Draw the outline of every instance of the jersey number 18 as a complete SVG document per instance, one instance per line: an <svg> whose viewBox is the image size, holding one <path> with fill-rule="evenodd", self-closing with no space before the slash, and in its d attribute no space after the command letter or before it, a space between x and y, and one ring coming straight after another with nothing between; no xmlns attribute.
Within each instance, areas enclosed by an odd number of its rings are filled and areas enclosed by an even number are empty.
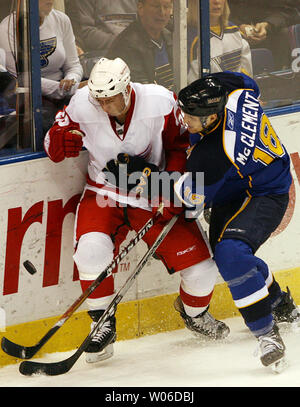
<svg viewBox="0 0 300 407"><path fill-rule="evenodd" d="M259 137L263 147L256 146L253 153L253 157L254 161L260 161L262 164L267 165L273 161L275 157L280 157L284 155L285 151L280 141L269 120L267 116L263 113L262 117Z"/></svg>

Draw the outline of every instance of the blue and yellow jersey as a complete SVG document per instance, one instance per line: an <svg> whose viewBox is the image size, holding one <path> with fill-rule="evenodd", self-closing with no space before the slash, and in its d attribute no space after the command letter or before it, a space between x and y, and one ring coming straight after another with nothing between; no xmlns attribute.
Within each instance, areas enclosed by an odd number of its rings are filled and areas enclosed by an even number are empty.
<svg viewBox="0 0 300 407"><path fill-rule="evenodd" d="M219 73L219 78L227 87L230 91L228 99L223 116L207 134L190 135L191 146L188 152L187 172L179 181L176 186L176 192L188 207L195 206L200 208L204 203L206 207L231 201L242 196L254 196L287 193L291 184L290 163L289 155L272 126L269 119L264 112L258 100L259 92L257 85L252 79L241 74L225 73ZM234 87L241 84L243 80L247 87ZM204 177L200 177L200 173L204 173Z"/></svg>
<svg viewBox="0 0 300 407"><path fill-rule="evenodd" d="M236 25L229 23L226 27L218 26L210 27L210 73L226 71L244 72L251 77L253 74L251 52L248 42L243 38L239 29ZM194 28L188 27L188 59L189 83L199 78L198 71L199 41L196 28Z"/></svg>

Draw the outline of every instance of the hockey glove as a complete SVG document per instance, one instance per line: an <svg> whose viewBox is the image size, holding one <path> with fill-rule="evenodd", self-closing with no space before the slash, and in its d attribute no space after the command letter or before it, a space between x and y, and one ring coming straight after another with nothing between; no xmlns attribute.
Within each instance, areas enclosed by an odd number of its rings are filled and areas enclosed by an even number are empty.
<svg viewBox="0 0 300 407"><path fill-rule="evenodd" d="M74 157L78 156L81 149L83 145L82 138L85 134L79 130L75 128L65 128L56 123L50 129L47 133L44 140L44 146L45 150L50 158L55 162L60 162L66 157Z"/></svg>
<svg viewBox="0 0 300 407"><path fill-rule="evenodd" d="M82 138L84 135L81 131L77 130L69 130L64 133L63 145L66 158L67 157L75 157L79 156L79 154L82 148L83 144Z"/></svg>
<svg viewBox="0 0 300 407"><path fill-rule="evenodd" d="M151 185L151 172L158 172L158 168L156 165L149 163L139 156L131 156L125 153L119 153L116 159L110 160L102 171L107 174L106 177L107 181L115 185L119 188L132 192L139 196L143 196L148 197L150 187Z"/></svg>

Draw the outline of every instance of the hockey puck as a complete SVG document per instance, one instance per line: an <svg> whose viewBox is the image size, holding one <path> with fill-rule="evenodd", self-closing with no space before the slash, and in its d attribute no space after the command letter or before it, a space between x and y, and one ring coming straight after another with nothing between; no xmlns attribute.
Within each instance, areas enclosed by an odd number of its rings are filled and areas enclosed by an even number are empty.
<svg viewBox="0 0 300 407"><path fill-rule="evenodd" d="M24 261L23 265L28 272L32 275L36 273L37 271L34 265L28 260L27 260L25 261Z"/></svg>

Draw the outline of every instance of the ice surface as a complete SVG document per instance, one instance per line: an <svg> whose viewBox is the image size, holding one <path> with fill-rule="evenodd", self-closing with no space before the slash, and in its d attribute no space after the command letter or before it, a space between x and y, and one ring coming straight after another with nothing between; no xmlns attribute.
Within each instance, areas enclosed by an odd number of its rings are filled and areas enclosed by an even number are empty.
<svg viewBox="0 0 300 407"><path fill-rule="evenodd" d="M241 319L238 317L225 320L231 329L230 336L221 342L214 342L202 341L196 338L186 329L163 333L132 340L115 342L115 353L113 358L96 364L86 364L84 354L67 374L52 377L39 375L28 377L22 376L18 370L18 365L6 366L0 369L0 387L112 387L116 390L120 387L181 387L300 387L300 328L296 330L283 326L280 331L287 348L287 358L290 366L284 372L277 374L262 366L258 356L254 357L254 352L257 347L257 340L253 338ZM51 362L60 360L69 356L74 352L65 352L45 355L42 359L34 359Z"/></svg>

